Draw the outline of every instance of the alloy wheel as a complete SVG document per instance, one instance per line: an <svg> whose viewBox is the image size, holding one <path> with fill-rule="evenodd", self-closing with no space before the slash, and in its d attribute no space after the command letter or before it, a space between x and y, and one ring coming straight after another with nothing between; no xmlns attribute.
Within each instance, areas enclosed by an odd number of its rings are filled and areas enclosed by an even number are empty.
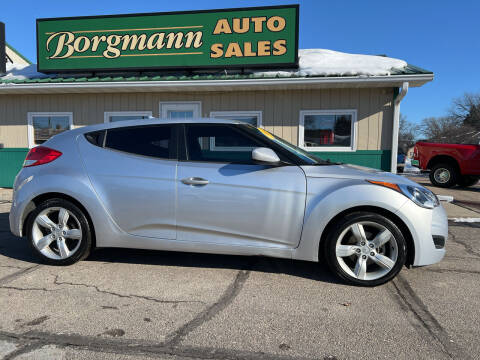
<svg viewBox="0 0 480 360"><path fill-rule="evenodd" d="M336 243L336 254L337 260L342 269L351 277L361 280L376 280L388 274L394 267L397 261L398 255L398 247L397 242L392 232L382 225L378 223L370 221L363 221L354 223L345 228L339 236Z"/></svg>
<svg viewBox="0 0 480 360"><path fill-rule="evenodd" d="M79 221L71 211L61 207L49 207L38 214L33 223L32 234L33 244L37 250L47 257L54 260L62 260L70 257L77 252L80 247L82 239L82 229Z"/></svg>
<svg viewBox="0 0 480 360"><path fill-rule="evenodd" d="M449 170L444 168L437 168L434 173L434 177L437 182L441 184L443 184L447 183L450 179L451 175Z"/></svg>

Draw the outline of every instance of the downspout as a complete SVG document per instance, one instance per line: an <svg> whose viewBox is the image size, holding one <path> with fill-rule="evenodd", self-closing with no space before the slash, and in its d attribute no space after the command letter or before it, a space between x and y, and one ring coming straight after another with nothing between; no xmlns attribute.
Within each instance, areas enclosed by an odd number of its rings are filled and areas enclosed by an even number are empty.
<svg viewBox="0 0 480 360"><path fill-rule="evenodd" d="M396 174L397 170L398 143L399 130L400 108L400 104L403 99L408 92L409 84L408 82L403 82L402 86L399 93L394 97L393 125L392 140L391 163L391 172Z"/></svg>
<svg viewBox="0 0 480 360"><path fill-rule="evenodd" d="M0 76L2 76L6 74L6 50L5 31L5 24L2 22L0 22Z"/></svg>

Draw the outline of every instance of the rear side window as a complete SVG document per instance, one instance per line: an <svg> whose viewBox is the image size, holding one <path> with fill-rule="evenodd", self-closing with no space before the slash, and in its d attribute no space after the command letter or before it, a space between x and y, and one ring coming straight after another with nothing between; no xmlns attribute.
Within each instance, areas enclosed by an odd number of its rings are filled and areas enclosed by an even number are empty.
<svg viewBox="0 0 480 360"><path fill-rule="evenodd" d="M97 146L103 147L105 135L105 130L101 130L101 131L90 132L90 133L85 134L86 139L91 143Z"/></svg>
<svg viewBox="0 0 480 360"><path fill-rule="evenodd" d="M125 127L122 128L108 129L106 135L105 147L116 150L139 155L166 159L173 158L172 137L172 126L165 125L153 126Z"/></svg>

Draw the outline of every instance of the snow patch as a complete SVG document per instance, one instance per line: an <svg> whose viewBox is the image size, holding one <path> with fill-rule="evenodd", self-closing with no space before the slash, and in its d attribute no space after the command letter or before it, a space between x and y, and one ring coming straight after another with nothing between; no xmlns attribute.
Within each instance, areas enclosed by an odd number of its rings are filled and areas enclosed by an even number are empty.
<svg viewBox="0 0 480 360"><path fill-rule="evenodd" d="M440 201L449 202L449 203L453 202L454 198L453 196L447 195L437 195L438 200Z"/></svg>
<svg viewBox="0 0 480 360"><path fill-rule="evenodd" d="M299 69L271 71L255 71L254 75L261 77L265 76L272 77L288 77L295 76L299 77L312 76L380 76L391 75L392 70L403 70L408 65L405 61L388 57L345 53L326 49L299 49ZM27 79L48 77L49 75L37 72L36 64L25 65L15 64L7 64L7 74L0 79L5 80L23 80Z"/></svg>
<svg viewBox="0 0 480 360"><path fill-rule="evenodd" d="M22 80L34 78L41 78L48 77L48 75L41 73L37 72L37 64L30 64L26 65L13 63L7 63L6 68L7 72L5 76L0 77L0 79L5 80Z"/></svg>
<svg viewBox="0 0 480 360"><path fill-rule="evenodd" d="M407 173L419 173L422 171L417 167L416 167L411 164L411 159L406 157L404 167L404 172Z"/></svg>
<svg viewBox="0 0 480 360"><path fill-rule="evenodd" d="M403 69L408 65L405 61L393 58L372 55L352 54L324 49L299 49L299 69L286 70L280 71L263 71L254 73L261 76L277 76L281 77L292 76L356 76L361 75L372 76L391 75L392 70L399 70Z"/></svg>
<svg viewBox="0 0 480 360"><path fill-rule="evenodd" d="M450 218L448 219L457 223L476 223L480 222L480 218Z"/></svg>

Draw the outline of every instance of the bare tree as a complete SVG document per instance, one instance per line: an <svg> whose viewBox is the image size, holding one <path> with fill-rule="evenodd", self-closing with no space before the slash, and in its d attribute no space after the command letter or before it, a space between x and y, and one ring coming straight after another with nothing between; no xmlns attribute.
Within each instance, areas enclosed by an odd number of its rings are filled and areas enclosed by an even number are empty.
<svg viewBox="0 0 480 360"><path fill-rule="evenodd" d="M400 114L399 127L399 138L398 143L399 153L406 154L409 148L415 144L416 140L416 135L418 132L418 126L414 124L407 120L406 116L404 114Z"/></svg>
<svg viewBox="0 0 480 360"><path fill-rule="evenodd" d="M450 108L449 115L452 117L467 126L476 130L480 131L480 93L466 93L461 97L457 98L453 100L451 110Z"/></svg>
<svg viewBox="0 0 480 360"><path fill-rule="evenodd" d="M446 116L444 117L432 117L424 119L419 128L427 140L434 142L443 143L478 143L478 131L474 128L468 125L465 125L462 119L454 116Z"/></svg>
<svg viewBox="0 0 480 360"><path fill-rule="evenodd" d="M420 126L420 130L426 139L433 142L446 143L463 143L478 144L480 139L480 93L465 93L463 96L452 100L452 104L447 116L441 117L432 117L424 119Z"/></svg>

